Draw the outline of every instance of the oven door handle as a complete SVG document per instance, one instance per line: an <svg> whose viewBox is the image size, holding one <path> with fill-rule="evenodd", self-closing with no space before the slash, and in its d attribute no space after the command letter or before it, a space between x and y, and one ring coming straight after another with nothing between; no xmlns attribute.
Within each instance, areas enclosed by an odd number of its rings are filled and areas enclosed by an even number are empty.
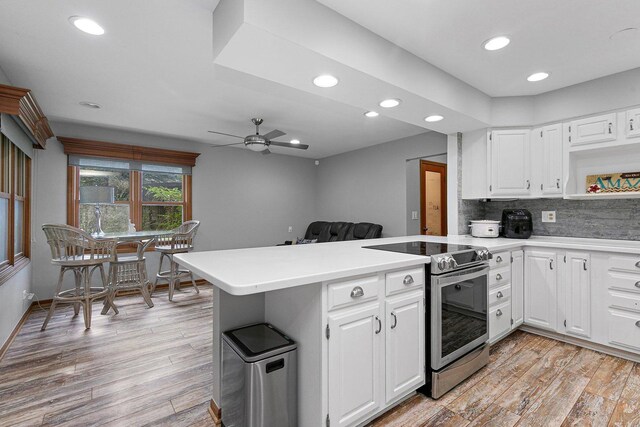
<svg viewBox="0 0 640 427"><path fill-rule="evenodd" d="M469 270L459 271L451 273L438 276L432 276L436 286L448 285L465 281L488 275L489 270L489 266L483 265L484 266L475 267Z"/></svg>

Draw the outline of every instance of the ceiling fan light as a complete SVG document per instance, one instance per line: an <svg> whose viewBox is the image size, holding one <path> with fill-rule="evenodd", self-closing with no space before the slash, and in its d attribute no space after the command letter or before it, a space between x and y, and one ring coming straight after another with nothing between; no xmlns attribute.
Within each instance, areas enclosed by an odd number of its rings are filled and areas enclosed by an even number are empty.
<svg viewBox="0 0 640 427"><path fill-rule="evenodd" d="M300 144L300 140L296 139L292 139L290 142L290 143L295 145Z"/></svg>
<svg viewBox="0 0 640 427"><path fill-rule="evenodd" d="M256 143L250 142L252 143L247 143L246 145L249 149L253 151L258 152L264 151L267 147L265 144L260 143Z"/></svg>

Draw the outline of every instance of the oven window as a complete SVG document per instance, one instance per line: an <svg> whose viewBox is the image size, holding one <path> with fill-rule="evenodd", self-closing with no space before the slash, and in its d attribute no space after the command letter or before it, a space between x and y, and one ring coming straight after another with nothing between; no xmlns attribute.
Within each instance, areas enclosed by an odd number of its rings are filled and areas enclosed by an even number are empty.
<svg viewBox="0 0 640 427"><path fill-rule="evenodd" d="M441 358L445 357L486 334L488 329L487 318L487 275L442 287L442 305L441 309L442 315L442 351Z"/></svg>

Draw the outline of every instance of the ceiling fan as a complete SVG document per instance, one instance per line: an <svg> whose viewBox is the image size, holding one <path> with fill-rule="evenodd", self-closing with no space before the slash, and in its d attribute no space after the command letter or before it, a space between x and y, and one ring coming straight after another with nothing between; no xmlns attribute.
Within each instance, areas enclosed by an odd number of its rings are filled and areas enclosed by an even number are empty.
<svg viewBox="0 0 640 427"><path fill-rule="evenodd" d="M285 133L279 130L273 130L263 135L260 135L259 130L259 126L263 123L263 119L257 118L252 118L251 120L256 127L256 133L245 137L214 131L208 131L208 132L232 137L236 138L243 139L243 142L233 143L234 144L214 145L218 147L223 146L229 146L243 144L251 150L265 154L270 154L269 146L273 145L274 146L300 149L305 150L310 146L305 144L286 142L273 141L272 139L286 135Z"/></svg>

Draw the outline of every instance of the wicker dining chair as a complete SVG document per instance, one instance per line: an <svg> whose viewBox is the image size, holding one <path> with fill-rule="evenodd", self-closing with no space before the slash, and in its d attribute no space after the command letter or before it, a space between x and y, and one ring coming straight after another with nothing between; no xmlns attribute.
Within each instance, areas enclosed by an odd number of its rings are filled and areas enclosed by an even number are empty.
<svg viewBox="0 0 640 427"><path fill-rule="evenodd" d="M95 239L83 230L66 225L56 224L46 224L42 226L51 250L51 263L60 267L59 278L49 311L40 330L44 331L58 303L73 303L75 316L79 314L80 305L82 306L85 326L88 330L91 326L92 304L95 299L106 297L109 291L107 279L104 268L104 263L113 261L116 253L116 241L109 239ZM71 270L75 276L75 289L62 290L64 274ZM103 287L91 287L91 277L96 269L100 269Z"/></svg>
<svg viewBox="0 0 640 427"><path fill-rule="evenodd" d="M121 257L116 253L113 261L110 262L108 281L109 283L109 292L106 297L101 315L107 314L110 308L113 308L115 315L119 313L114 301L116 294L120 291L139 290L149 308L155 307L150 296L149 288L151 284L148 278L146 267L145 250L155 241L151 239L144 242L139 242L135 255L130 255Z"/></svg>
<svg viewBox="0 0 640 427"><path fill-rule="evenodd" d="M156 241L155 250L160 253L160 263L157 275L151 291L153 293L159 280L166 280L169 284L169 301L173 300L174 289L180 289L180 280L189 277L197 294L200 291L195 283L192 271L185 269L180 269L178 264L174 260L174 255L180 253L186 253L194 250L194 241L200 222L195 220L185 222L175 229L169 234L162 236L157 236ZM169 259L169 270L162 270L163 261L165 257Z"/></svg>

